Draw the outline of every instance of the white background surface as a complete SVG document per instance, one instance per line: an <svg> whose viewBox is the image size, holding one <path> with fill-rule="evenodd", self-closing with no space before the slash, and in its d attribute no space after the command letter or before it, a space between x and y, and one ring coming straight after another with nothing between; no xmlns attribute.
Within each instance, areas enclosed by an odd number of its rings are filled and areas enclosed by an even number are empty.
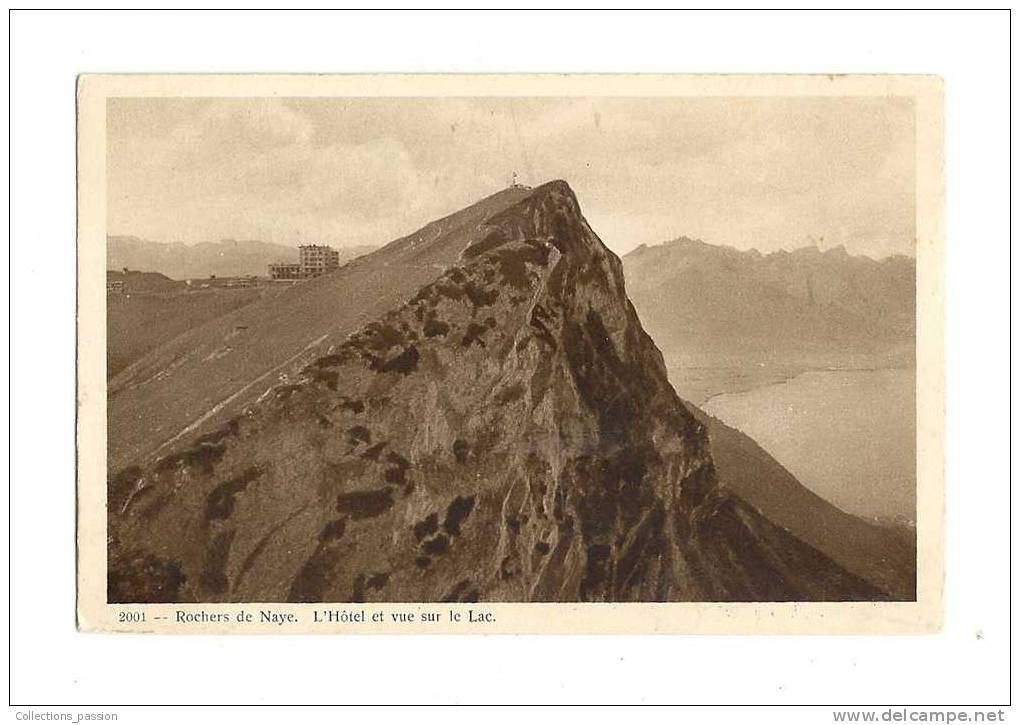
<svg viewBox="0 0 1020 725"><path fill-rule="evenodd" d="M135 703L337 703L512 702L874 705L998 707L1009 702L1009 413L1005 404L1009 378L1010 18L1006 13L906 13L418 14L34 13L15 11L11 19L10 211L11 387L11 699L10 720L27 711L120 710L120 722L172 722L184 717L225 717L225 712L130 711L119 707ZM80 635L74 628L75 75L80 72L258 72L814 72L937 73L945 79L947 151L947 432L946 623L942 634L922 637L756 638L718 637L167 637ZM832 722L831 707L816 709L686 713L690 721ZM245 714L245 719L272 722L284 714L264 709ZM328 717L308 710L294 717Z"/></svg>

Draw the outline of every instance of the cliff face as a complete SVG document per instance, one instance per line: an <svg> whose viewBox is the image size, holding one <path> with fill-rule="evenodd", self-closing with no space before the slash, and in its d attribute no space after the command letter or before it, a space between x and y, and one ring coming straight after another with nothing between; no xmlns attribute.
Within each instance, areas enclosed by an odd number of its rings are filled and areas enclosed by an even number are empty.
<svg viewBox="0 0 1020 725"><path fill-rule="evenodd" d="M884 594L771 523L742 500L719 489L704 429L686 410L667 381L661 354L642 328L625 292L620 262L589 228L568 185L554 181L536 189L458 237L459 257L412 298L305 364L290 382L270 389L236 417L169 454L120 470L110 481L110 601L587 601L880 599ZM433 240L413 235L377 253L426 259Z"/></svg>

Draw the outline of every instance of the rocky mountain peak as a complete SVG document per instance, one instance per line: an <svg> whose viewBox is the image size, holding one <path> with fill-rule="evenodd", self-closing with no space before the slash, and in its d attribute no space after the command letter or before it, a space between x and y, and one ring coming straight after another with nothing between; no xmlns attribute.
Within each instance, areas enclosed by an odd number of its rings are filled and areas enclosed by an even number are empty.
<svg viewBox="0 0 1020 725"><path fill-rule="evenodd" d="M542 601L868 599L883 596L719 487L705 431L681 403L666 378L663 360L627 298L620 261L590 229L568 184L556 181L454 214L368 257L445 260L444 271L408 298L313 359L224 424L199 434L190 443L117 472L110 480L110 601Z"/></svg>

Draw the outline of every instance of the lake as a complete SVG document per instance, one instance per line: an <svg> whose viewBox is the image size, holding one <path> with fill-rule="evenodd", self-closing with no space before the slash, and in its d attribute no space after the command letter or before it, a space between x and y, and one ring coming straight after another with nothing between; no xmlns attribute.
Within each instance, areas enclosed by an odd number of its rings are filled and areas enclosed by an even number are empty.
<svg viewBox="0 0 1020 725"><path fill-rule="evenodd" d="M706 412L751 436L808 488L850 514L886 521L915 522L916 454L915 376L913 369L886 369L882 370L842 370L806 372L784 382L761 387L748 391L716 395L701 406Z"/></svg>

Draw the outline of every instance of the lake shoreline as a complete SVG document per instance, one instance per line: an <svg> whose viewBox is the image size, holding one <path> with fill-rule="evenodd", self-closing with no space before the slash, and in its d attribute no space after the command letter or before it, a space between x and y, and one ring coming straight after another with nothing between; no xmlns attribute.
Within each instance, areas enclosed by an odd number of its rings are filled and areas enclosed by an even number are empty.
<svg viewBox="0 0 1020 725"><path fill-rule="evenodd" d="M828 367L801 370L785 379L774 379L756 387L719 393L695 404L709 415L751 437L808 488L847 513L881 524L912 525L916 519L916 460L915 369L908 367Z"/></svg>
<svg viewBox="0 0 1020 725"><path fill-rule="evenodd" d="M753 384L749 381L747 387L741 387L719 391L700 401L690 401L699 406L705 406L721 396L751 392L765 388L783 385L797 379L806 374L813 373L844 372L877 372L899 370L915 370L913 365L883 365L881 366L806 366L783 376L765 383Z"/></svg>

